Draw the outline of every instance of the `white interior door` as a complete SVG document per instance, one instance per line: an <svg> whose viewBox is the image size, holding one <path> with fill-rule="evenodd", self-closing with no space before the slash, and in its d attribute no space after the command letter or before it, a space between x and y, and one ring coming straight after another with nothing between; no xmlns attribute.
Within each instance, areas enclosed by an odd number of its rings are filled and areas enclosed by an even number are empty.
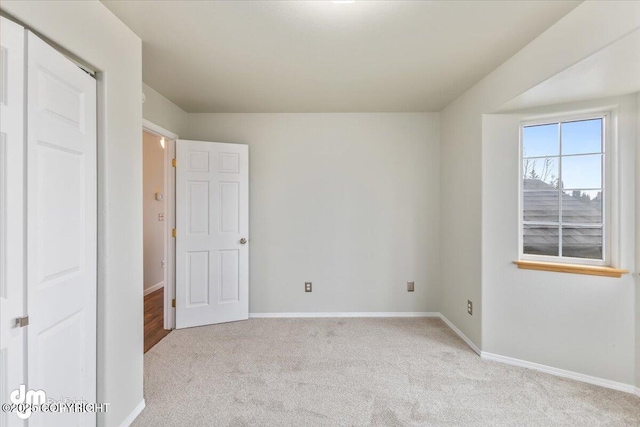
<svg viewBox="0 0 640 427"><path fill-rule="evenodd" d="M24 270L24 166L24 28L0 16L0 399L1 403L8 403L11 391L26 383L25 378L25 348L26 327L15 327L15 320L26 315ZM0 426L22 426L24 422L14 414L0 412Z"/></svg>
<svg viewBox="0 0 640 427"><path fill-rule="evenodd" d="M83 399L89 402L96 402L96 253L97 249L96 100L96 81L50 46L29 32L27 48L27 282L30 323L28 327L28 388L45 390L49 399ZM96 424L95 413L34 413L29 420L29 426L91 426Z"/></svg>
<svg viewBox="0 0 640 427"><path fill-rule="evenodd" d="M176 328L182 328L248 319L248 145L181 140L176 141Z"/></svg>

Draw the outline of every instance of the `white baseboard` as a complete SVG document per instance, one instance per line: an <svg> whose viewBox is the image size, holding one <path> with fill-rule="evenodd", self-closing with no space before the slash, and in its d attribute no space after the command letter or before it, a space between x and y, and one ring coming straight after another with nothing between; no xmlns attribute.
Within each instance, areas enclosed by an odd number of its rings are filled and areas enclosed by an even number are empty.
<svg viewBox="0 0 640 427"><path fill-rule="evenodd" d="M635 389L635 393L639 398L640 396L640 387L636 387Z"/></svg>
<svg viewBox="0 0 640 427"><path fill-rule="evenodd" d="M470 347L473 351L479 355L481 355L481 351L479 347L478 347L461 331L441 313L439 313L439 316L447 325L451 329Z"/></svg>
<svg viewBox="0 0 640 427"><path fill-rule="evenodd" d="M635 387L631 385L605 379L575 372L549 366L504 356L482 351L480 356L486 360L495 361L507 364L530 369L554 375L560 377L571 379L612 389L629 393L634 394Z"/></svg>
<svg viewBox="0 0 640 427"><path fill-rule="evenodd" d="M145 296L155 291L164 287L164 281L162 281L144 290L144 296Z"/></svg>
<svg viewBox="0 0 640 427"><path fill-rule="evenodd" d="M144 409L146 405L144 398L125 419L121 424L120 427L129 427L137 417Z"/></svg>
<svg viewBox="0 0 640 427"><path fill-rule="evenodd" d="M299 312L297 313L249 313L249 318L346 318L361 318L372 317L381 318L404 317L439 317L439 312Z"/></svg>

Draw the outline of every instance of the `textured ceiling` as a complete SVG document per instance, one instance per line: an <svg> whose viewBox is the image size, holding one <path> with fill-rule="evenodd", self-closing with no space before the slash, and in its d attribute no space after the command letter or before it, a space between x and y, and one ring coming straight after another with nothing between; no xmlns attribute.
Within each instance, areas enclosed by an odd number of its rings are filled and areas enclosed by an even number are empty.
<svg viewBox="0 0 640 427"><path fill-rule="evenodd" d="M103 0L104 4L143 39L143 81L188 112L311 112L438 111L523 47L576 6L579 2L551 1L360 1L344 4L322 1L112 1Z"/></svg>

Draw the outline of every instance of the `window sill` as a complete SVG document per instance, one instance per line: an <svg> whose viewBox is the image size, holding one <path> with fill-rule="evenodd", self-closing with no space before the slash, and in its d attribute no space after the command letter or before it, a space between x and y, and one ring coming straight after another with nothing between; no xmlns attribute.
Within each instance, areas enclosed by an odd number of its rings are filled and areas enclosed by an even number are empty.
<svg viewBox="0 0 640 427"><path fill-rule="evenodd" d="M525 269L547 271L566 273L581 274L620 278L622 274L628 274L627 270L612 268L614 267L566 264L531 261L513 261L520 269Z"/></svg>

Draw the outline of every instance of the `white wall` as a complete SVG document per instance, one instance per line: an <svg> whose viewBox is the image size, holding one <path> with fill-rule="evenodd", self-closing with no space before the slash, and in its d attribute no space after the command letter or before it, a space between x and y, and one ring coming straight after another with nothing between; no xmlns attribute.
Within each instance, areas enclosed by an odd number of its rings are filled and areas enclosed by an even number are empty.
<svg viewBox="0 0 640 427"><path fill-rule="evenodd" d="M335 114L188 114L189 139L249 144L250 172L250 312L298 312L437 311L439 282L438 224L439 218L438 114L415 113L339 113ZM304 294L304 281L313 281L313 293ZM416 281L415 293L407 293L406 281Z"/></svg>
<svg viewBox="0 0 640 427"><path fill-rule="evenodd" d="M164 150L160 143L161 138L143 131L143 241L144 263L144 291L164 282L164 270L161 265L164 258L165 222L159 221L158 214L164 214L164 200L156 200L156 193L164 193Z"/></svg>
<svg viewBox="0 0 640 427"><path fill-rule="evenodd" d="M518 114L486 115L483 121L483 198L482 202L483 238L483 320L482 351L537 363L626 384L634 384L635 274L635 139L636 115L635 94L624 97L536 109ZM619 196L612 216L616 217L619 249L615 266L632 272L620 278L610 278L518 269L512 262L519 257L519 128L520 122L544 114L563 114L588 110L615 111L610 125L617 121L617 155L610 159L616 166ZM611 144L607 149L608 155L614 156Z"/></svg>
<svg viewBox="0 0 640 427"><path fill-rule="evenodd" d="M441 287L441 313L457 326L465 335L479 347L481 346L481 319L483 309L481 299L481 201L482 197L481 176L481 124L477 107L464 105L459 107L447 107L441 114L441 153L440 162L441 178L440 223ZM467 314L467 300L473 303L473 316Z"/></svg>
<svg viewBox="0 0 640 427"><path fill-rule="evenodd" d="M251 278L251 308L252 312L333 311L441 311L479 346L482 340L482 193L482 116L531 87L602 48L640 25L640 2L585 2L445 109L441 115L441 153L438 144L438 114L237 114L188 114L186 128L181 128L183 114L171 106L166 110L154 110L154 93L148 89L145 118L181 135L196 139L249 143L251 162ZM2 1L2 9L100 70L99 205L98 401L111 402L109 413L99 416L100 426L118 426L142 400L142 243L141 56L141 41L99 2ZM607 291L606 306L621 313L611 314L606 323L615 330L613 340L605 341L597 328L598 338L585 338L584 342L619 342L628 349L629 325L630 308L627 302L616 308L610 305L628 293L623 280L609 289L610 279L589 278L584 281L589 289ZM623 368L608 368L607 377L628 381L628 361L617 349L611 349ZM512 337L487 335L489 347L502 349ZM541 289L532 287L526 301L543 301ZM305 295L302 285L305 280L314 281L314 293ZM416 293L406 293L405 281L416 280ZM466 315L466 299L474 300L474 316ZM553 357L547 364L566 366L563 356ZM539 356L527 350L519 356L532 361ZM595 372L592 366L570 367L583 372ZM516 319L521 317L517 307L506 307ZM640 333L636 331L638 355L636 364L640 363ZM591 333L586 327L564 333ZM554 317L571 314L558 310ZM598 317L599 309L588 313Z"/></svg>
<svg viewBox="0 0 640 427"><path fill-rule="evenodd" d="M1 5L3 12L11 15L91 65L100 72L98 80L99 105L98 166L98 385L97 393L98 401L111 403L108 413L97 416L101 426L118 426L143 400L143 379L142 216L142 167L141 42L139 38L98 1L67 2L63 1L3 1Z"/></svg>
<svg viewBox="0 0 640 427"><path fill-rule="evenodd" d="M187 132L186 123L187 125L187 113L166 98L151 87L143 83L143 92L145 96L145 100L143 104L143 118L148 120L180 136L184 136Z"/></svg>
<svg viewBox="0 0 640 427"><path fill-rule="evenodd" d="M485 169L481 163L482 151L482 114L493 112L504 103L636 29L640 26L640 2L595 2L584 2L442 111L441 116L441 206L442 312L449 319L478 346L482 346L482 258L491 257L491 253L482 253L482 174ZM469 316L466 312L466 299L474 301L474 316Z"/></svg>

